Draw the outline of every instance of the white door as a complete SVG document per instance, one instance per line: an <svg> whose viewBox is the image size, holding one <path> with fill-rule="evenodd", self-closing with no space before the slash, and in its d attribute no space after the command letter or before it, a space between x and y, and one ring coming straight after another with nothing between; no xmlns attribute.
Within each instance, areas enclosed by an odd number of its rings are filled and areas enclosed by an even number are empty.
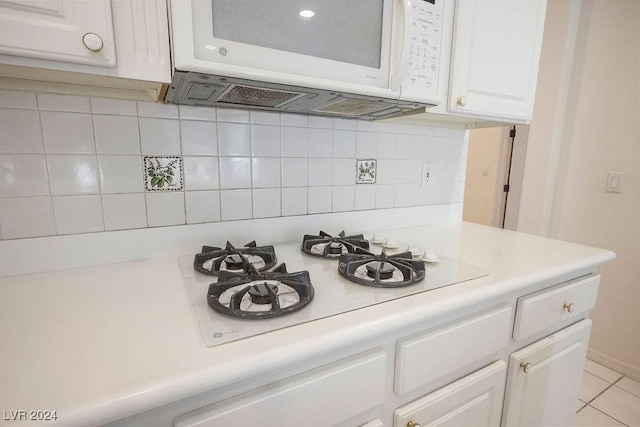
<svg viewBox="0 0 640 427"><path fill-rule="evenodd" d="M458 0L456 3L449 97L449 111L472 116L505 118L519 120L529 120L532 116L546 6L546 0Z"/></svg>
<svg viewBox="0 0 640 427"><path fill-rule="evenodd" d="M5 0L0 2L0 54L108 67L115 67L116 61L110 0L93 0L89 1L69 0L48 1L44 0Z"/></svg>
<svg viewBox="0 0 640 427"><path fill-rule="evenodd" d="M575 406L578 399L591 324L591 320L585 319L576 324L566 328L512 354L510 358L505 402L502 425L507 426L574 426Z"/></svg>

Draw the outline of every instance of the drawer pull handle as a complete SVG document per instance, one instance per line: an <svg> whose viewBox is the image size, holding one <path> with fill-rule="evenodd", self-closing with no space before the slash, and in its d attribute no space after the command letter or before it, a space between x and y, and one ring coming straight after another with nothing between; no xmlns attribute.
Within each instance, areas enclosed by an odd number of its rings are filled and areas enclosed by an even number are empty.
<svg viewBox="0 0 640 427"><path fill-rule="evenodd" d="M570 304L565 303L563 306L563 309L570 313L573 313L575 305L573 304L575 303L568 303Z"/></svg>
<svg viewBox="0 0 640 427"><path fill-rule="evenodd" d="M412 422L414 421L410 421L407 423L407 427L420 427L422 426L418 423Z"/></svg>
<svg viewBox="0 0 640 427"><path fill-rule="evenodd" d="M520 365L524 373L529 373L531 369L531 363L529 363L521 362Z"/></svg>

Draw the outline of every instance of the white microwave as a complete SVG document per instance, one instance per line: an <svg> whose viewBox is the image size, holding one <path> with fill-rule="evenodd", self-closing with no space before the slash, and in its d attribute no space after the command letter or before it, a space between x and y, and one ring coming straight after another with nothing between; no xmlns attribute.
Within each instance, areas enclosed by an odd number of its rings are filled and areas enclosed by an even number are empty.
<svg viewBox="0 0 640 427"><path fill-rule="evenodd" d="M453 11L453 0L170 0L173 81L166 93L165 102L178 104L268 110L295 113L348 117L372 120L416 112L424 112L424 108L442 104L447 78Z"/></svg>

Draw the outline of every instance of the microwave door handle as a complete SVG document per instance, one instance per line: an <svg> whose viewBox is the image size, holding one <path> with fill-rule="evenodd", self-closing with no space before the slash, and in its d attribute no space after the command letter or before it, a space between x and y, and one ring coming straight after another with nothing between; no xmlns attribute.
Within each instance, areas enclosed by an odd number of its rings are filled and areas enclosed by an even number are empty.
<svg viewBox="0 0 640 427"><path fill-rule="evenodd" d="M402 83L409 71L411 36L412 25L413 21L412 10L410 3L411 0L398 0L400 5L399 10L401 14L401 33L398 59L395 65L393 74L391 78L391 89L395 91L400 91Z"/></svg>

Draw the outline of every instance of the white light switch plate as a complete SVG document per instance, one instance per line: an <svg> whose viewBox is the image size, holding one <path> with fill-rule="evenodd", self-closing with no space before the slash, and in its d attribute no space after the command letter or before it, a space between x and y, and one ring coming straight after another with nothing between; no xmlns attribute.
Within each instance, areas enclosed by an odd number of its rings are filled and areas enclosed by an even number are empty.
<svg viewBox="0 0 640 427"><path fill-rule="evenodd" d="M608 174L606 188L606 192L615 193L622 193L622 188L624 173L620 172L609 172Z"/></svg>

